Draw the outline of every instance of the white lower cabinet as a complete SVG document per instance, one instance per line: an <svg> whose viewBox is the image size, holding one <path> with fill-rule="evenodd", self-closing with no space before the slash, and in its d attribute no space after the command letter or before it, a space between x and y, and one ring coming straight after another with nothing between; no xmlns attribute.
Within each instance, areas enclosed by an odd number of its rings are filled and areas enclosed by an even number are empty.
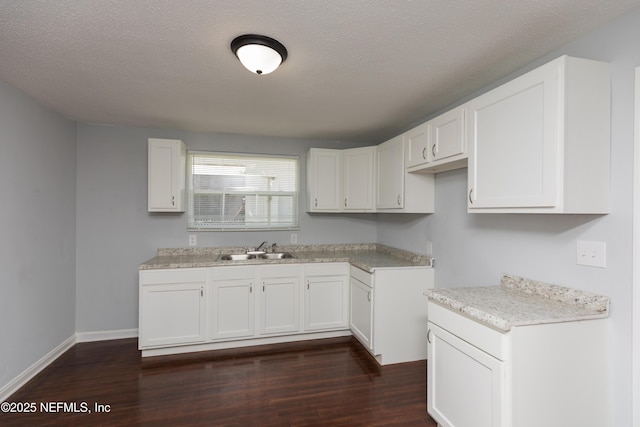
<svg viewBox="0 0 640 427"><path fill-rule="evenodd" d="M394 268L381 268L369 273L352 266L350 270L351 279L350 284L351 301L350 318L350 326L353 334L370 352L381 365L421 360L427 358L427 307L423 292L434 286L434 269L426 267Z"/></svg>
<svg viewBox="0 0 640 427"><path fill-rule="evenodd" d="M354 335L369 351L373 351L373 298L372 277L366 277L363 279L361 275L353 274L350 279L350 295L351 303L350 324L351 330Z"/></svg>
<svg viewBox="0 0 640 427"><path fill-rule="evenodd" d="M213 270L213 280L208 294L209 322L211 332L210 339L224 339L250 337L255 334L255 301L254 295L256 284L256 272L254 267L227 267Z"/></svg>
<svg viewBox="0 0 640 427"><path fill-rule="evenodd" d="M139 347L146 356L219 349L320 338L354 335L381 365L426 359L427 314L424 290L433 287L433 269L425 267L390 268L376 269L373 274L351 266L346 262L328 263L248 265L148 270L140 270L140 290Z"/></svg>
<svg viewBox="0 0 640 427"><path fill-rule="evenodd" d="M205 303L204 292L207 280L207 269L190 269L188 270L163 270L143 271L139 273L140 288L139 327L139 348L178 345L200 343L205 341Z"/></svg>
<svg viewBox="0 0 640 427"><path fill-rule="evenodd" d="M300 331L299 302L300 278L300 265L275 265L273 266L263 266L258 269L261 281L260 302L260 335L273 334L292 333Z"/></svg>
<svg viewBox="0 0 640 427"><path fill-rule="evenodd" d="M429 381L427 394L429 402L429 411L442 426L461 426L490 427L505 426L503 417L504 399L505 363L429 322L429 331L430 351L428 355L430 369L428 376ZM460 410L460 402L464 402L465 410Z"/></svg>
<svg viewBox="0 0 640 427"><path fill-rule="evenodd" d="M349 327L349 288L348 283L349 267L348 263L305 264L304 271L305 280L304 285L305 298L304 307L304 331L310 331L340 329L345 329Z"/></svg>
<svg viewBox="0 0 640 427"><path fill-rule="evenodd" d="M501 332L429 301L427 385L427 405L429 414L443 427L564 427L569 426L598 427L610 425L608 390L608 344L606 319L599 319L512 327L509 332Z"/></svg>

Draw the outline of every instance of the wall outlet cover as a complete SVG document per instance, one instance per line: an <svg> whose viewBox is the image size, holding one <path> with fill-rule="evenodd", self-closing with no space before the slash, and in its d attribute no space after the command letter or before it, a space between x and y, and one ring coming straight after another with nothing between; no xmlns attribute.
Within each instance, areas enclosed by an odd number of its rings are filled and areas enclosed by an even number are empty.
<svg viewBox="0 0 640 427"><path fill-rule="evenodd" d="M606 242L600 241L579 241L577 243L577 264L582 265L602 268L606 268Z"/></svg>

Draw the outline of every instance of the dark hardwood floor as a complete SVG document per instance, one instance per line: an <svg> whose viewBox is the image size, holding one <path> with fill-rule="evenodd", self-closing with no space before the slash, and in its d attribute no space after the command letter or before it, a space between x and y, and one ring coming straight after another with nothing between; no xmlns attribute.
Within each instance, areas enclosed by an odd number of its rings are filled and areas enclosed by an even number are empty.
<svg viewBox="0 0 640 427"><path fill-rule="evenodd" d="M353 338L349 337L247 349L141 359L136 339L119 340L77 344L7 400L17 409L36 409L31 413L0 413L0 425L9 426L257 426L437 426L426 412L426 361L379 367Z"/></svg>

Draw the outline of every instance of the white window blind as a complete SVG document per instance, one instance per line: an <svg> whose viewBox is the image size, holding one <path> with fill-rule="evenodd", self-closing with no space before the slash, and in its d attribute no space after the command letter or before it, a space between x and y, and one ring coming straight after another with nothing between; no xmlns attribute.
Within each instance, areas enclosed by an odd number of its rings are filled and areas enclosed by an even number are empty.
<svg viewBox="0 0 640 427"><path fill-rule="evenodd" d="M188 191L187 198L188 230L252 230L295 229L299 228L298 215L298 199L299 161L298 157L245 155L237 154L197 152L189 152L187 157Z"/></svg>

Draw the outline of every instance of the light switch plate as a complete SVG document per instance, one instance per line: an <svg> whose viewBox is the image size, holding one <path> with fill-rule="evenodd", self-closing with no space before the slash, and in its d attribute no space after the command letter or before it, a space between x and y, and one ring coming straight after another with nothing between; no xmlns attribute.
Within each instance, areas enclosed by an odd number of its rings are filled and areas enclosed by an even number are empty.
<svg viewBox="0 0 640 427"><path fill-rule="evenodd" d="M577 264L602 268L606 268L606 242L598 241L583 241L577 240Z"/></svg>

